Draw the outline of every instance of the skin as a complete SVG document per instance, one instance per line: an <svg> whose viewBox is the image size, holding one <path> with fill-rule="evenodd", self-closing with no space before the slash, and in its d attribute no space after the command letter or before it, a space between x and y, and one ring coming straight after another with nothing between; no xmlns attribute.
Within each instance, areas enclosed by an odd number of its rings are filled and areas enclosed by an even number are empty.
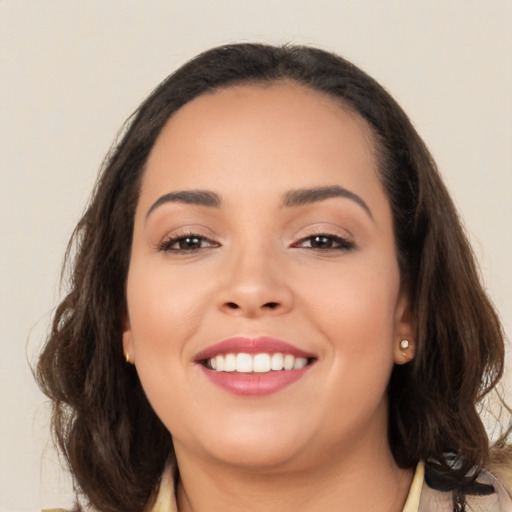
<svg viewBox="0 0 512 512"><path fill-rule="evenodd" d="M386 388L393 366L409 361L415 352L407 293L401 287L389 202L379 182L371 131L362 119L325 95L288 82L269 86L243 85L204 95L186 104L168 121L151 152L144 175L136 215L127 286L128 315L123 335L124 349L134 363L151 404L172 435L180 471L177 495L180 511L368 510L379 511L402 510L413 473L397 468L387 442L387 409ZM194 358L201 350L232 336L274 336L315 355L315 361L301 379L278 392L262 397L236 396L212 384ZM369 211L353 198L335 197L293 207L283 206L283 196L291 190L337 185L360 197ZM171 201L152 206L166 193L204 189L220 195L221 205L214 207ZM172 244L169 238L199 236L199 249L191 252L183 241ZM398 346L401 339L408 338L412 345L405 351ZM315 246L319 234L326 236L327 245Z"/></svg>

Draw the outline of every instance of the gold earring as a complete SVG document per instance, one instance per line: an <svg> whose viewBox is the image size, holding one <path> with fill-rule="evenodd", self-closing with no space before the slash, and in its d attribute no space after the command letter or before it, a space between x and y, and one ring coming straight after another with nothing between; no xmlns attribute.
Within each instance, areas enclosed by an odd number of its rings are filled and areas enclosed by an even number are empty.
<svg viewBox="0 0 512 512"><path fill-rule="evenodd" d="M125 359L126 363L130 364L128 363L130 363L130 358L128 350L125 355Z"/></svg>
<svg viewBox="0 0 512 512"><path fill-rule="evenodd" d="M409 347L410 345L409 340L405 339L401 340L399 345L401 350L404 351L406 351Z"/></svg>

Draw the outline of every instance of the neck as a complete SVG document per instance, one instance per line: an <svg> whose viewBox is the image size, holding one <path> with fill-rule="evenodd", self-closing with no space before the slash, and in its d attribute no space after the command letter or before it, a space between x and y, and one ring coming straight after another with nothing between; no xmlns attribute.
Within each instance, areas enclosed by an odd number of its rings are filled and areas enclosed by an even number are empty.
<svg viewBox="0 0 512 512"><path fill-rule="evenodd" d="M194 459L193 457L178 458L180 477L177 490L177 498L180 512L233 512L243 510L249 512L280 512L287 509L296 512L335 512L346 511L401 512L406 499L413 475L412 470L401 470L396 464L386 442L363 449L346 451L341 455L337 452L331 460L325 460L323 464L291 470L292 465L286 468L248 469Z"/></svg>

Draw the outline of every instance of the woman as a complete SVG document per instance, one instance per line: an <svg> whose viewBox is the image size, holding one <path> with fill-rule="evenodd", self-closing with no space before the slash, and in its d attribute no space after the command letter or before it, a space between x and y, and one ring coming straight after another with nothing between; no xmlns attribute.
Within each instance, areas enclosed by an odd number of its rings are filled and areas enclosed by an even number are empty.
<svg viewBox="0 0 512 512"><path fill-rule="evenodd" d="M504 343L499 321L479 282L474 261L451 200L424 145L400 107L375 81L344 59L317 49L246 44L216 48L197 57L165 80L140 107L118 145L108 157L90 205L75 231L70 292L56 311L53 328L37 369L42 388L54 402L53 431L72 471L79 493L99 511L359 510L390 511L512 510L511 499L495 475L483 469L489 462L489 442L475 407L503 376ZM510 462L503 447L497 473Z"/></svg>

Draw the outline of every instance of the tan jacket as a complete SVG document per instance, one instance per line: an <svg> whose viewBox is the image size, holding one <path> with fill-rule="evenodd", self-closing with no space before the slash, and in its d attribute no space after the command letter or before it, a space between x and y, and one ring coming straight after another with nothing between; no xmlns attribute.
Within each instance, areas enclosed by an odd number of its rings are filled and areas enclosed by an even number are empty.
<svg viewBox="0 0 512 512"><path fill-rule="evenodd" d="M424 481L424 465L420 462L417 467L403 512L452 512L452 493L438 491L430 488ZM495 493L487 496L467 496L467 510L474 512L512 512L512 498L500 481L489 471L484 471L478 479L479 482L491 485L495 489ZM156 499L146 512L178 512L175 499L173 471L169 465L164 473ZM500 474L510 475L511 467L506 471L505 466L501 467L497 463L495 468L499 469Z"/></svg>
<svg viewBox="0 0 512 512"><path fill-rule="evenodd" d="M489 471L498 477L498 478L512 496L512 444L499 447L493 447L491 450L491 462L488 467Z"/></svg>
<svg viewBox="0 0 512 512"><path fill-rule="evenodd" d="M493 453L493 461L490 465L488 471L484 471L478 479L479 482L489 484L495 489L495 493L487 496L467 496L468 505L467 510L473 512L512 512L512 447L506 447L497 452ZM424 481L424 465L420 462L417 467L403 512L452 512L452 493L438 491L430 488ZM168 465L162 476L161 481L151 505L144 512L178 512L175 496L174 479L174 470L172 466ZM62 509L48 509L41 512L66 512Z"/></svg>

